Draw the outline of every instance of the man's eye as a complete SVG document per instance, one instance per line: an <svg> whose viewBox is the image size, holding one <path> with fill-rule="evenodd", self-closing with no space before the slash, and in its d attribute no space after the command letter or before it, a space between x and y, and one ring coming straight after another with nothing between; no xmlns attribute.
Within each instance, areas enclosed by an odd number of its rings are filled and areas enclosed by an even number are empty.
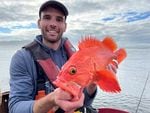
<svg viewBox="0 0 150 113"><path fill-rule="evenodd" d="M59 18L58 20L57 18L57 22L63 22L63 20Z"/></svg>
<svg viewBox="0 0 150 113"><path fill-rule="evenodd" d="M60 17L56 19L56 21L61 22L63 22L63 18Z"/></svg>
<svg viewBox="0 0 150 113"><path fill-rule="evenodd" d="M43 18L41 19L49 20L52 18L49 16L43 16Z"/></svg>

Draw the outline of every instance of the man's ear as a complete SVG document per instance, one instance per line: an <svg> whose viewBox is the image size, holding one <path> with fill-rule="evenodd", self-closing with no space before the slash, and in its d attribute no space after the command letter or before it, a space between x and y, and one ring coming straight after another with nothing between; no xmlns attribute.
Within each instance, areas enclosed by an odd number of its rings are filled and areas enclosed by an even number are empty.
<svg viewBox="0 0 150 113"><path fill-rule="evenodd" d="M40 23L40 19L38 19L37 24L39 29L41 29Z"/></svg>

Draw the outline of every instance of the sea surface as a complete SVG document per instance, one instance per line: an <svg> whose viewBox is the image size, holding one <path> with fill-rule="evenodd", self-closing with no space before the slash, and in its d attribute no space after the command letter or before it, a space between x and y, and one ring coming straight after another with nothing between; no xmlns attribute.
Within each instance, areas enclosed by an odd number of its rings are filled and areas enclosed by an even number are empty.
<svg viewBox="0 0 150 113"><path fill-rule="evenodd" d="M126 39L124 38L117 40L118 45L123 46L127 51L128 56L127 57L119 66L119 68L117 74L118 79L122 89L121 93L116 94L108 93L103 92L101 89L98 89L98 92L95 100L94 101L93 106L96 108L102 108L106 107L119 109L127 111L131 113L150 113L150 41L149 37L146 38L136 39ZM24 45L28 43L30 41L0 41L0 87L2 91L2 92L9 91L9 67L12 55L20 48Z"/></svg>

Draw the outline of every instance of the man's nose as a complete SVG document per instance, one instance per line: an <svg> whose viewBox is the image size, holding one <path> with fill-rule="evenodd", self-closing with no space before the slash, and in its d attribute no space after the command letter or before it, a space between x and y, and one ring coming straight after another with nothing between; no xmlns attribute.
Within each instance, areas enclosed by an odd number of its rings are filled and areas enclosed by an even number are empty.
<svg viewBox="0 0 150 113"><path fill-rule="evenodd" d="M58 25L57 24L56 20L52 20L49 22L49 26L53 28L54 28Z"/></svg>

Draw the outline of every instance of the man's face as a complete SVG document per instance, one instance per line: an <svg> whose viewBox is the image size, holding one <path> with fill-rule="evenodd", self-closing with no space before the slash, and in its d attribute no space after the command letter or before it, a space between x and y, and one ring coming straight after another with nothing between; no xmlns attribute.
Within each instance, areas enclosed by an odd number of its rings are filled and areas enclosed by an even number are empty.
<svg viewBox="0 0 150 113"><path fill-rule="evenodd" d="M38 25L41 30L42 36L43 34L44 42L48 43L51 42L49 43L54 43L60 40L62 36L63 32L65 32L66 28L66 24L65 17L62 12L56 9L52 8L47 8L45 11L41 12L41 17L38 21Z"/></svg>

